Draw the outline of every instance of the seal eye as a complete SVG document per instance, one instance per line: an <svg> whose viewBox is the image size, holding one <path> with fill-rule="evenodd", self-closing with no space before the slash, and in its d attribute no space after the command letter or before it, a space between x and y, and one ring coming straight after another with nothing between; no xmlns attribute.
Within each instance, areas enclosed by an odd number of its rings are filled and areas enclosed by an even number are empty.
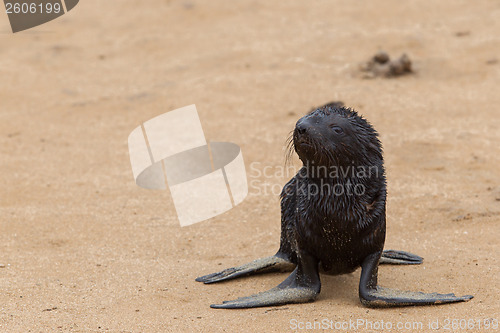
<svg viewBox="0 0 500 333"><path fill-rule="evenodd" d="M330 127L334 133L338 134L342 134L343 133L343 129L341 127L333 125L330 125Z"/></svg>

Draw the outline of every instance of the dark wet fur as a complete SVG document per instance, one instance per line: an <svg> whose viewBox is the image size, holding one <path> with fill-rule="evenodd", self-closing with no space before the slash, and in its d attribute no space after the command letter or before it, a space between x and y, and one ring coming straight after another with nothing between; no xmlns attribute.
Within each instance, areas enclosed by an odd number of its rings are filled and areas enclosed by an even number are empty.
<svg viewBox="0 0 500 333"><path fill-rule="evenodd" d="M289 144L288 154L292 154L291 149L296 149L304 165L297 175L288 182L281 193L282 222L287 224L284 228L285 232L282 236L282 246L289 248L288 239L297 239L300 246L307 248L319 260L324 271L333 274L350 272L356 269L367 255L383 248L385 236L385 211L386 185L381 146L377 133L370 124L353 110L333 104L328 104L310 113L299 121L309 121L311 134L307 132L300 138L297 129L292 134L293 139L288 142L306 141L310 146L304 154L296 144ZM315 132L319 126L326 127L326 118L332 118L331 124L344 126L344 134L335 141L333 136L329 136L328 129L323 132ZM360 168L368 170L366 177L358 177L357 171L353 176L351 171ZM355 188L364 188L363 193L359 195L353 193ZM332 177L324 177L325 173L330 174L334 170L340 171ZM333 189L344 189L344 194L340 195ZM316 194L313 193L315 188L325 189ZM295 251L293 244L289 250Z"/></svg>
<svg viewBox="0 0 500 333"><path fill-rule="evenodd" d="M400 291L377 286L378 264L414 265L422 263L422 257L403 251L383 251L386 228L386 183L381 144L371 124L353 110L334 103L330 103L311 112L299 120L287 141L287 161L296 151L304 166L284 187L281 194L281 235L280 248L274 256L258 259L250 263L197 278L200 282L213 283L262 272L293 270L289 277L276 287L261 293L210 306L217 308L243 308L278 305L313 301L319 293L321 286L319 272L335 275L351 272L361 266L359 293L360 300L365 306L376 307L441 304L471 300L470 295L458 297L452 294L443 294Z"/></svg>

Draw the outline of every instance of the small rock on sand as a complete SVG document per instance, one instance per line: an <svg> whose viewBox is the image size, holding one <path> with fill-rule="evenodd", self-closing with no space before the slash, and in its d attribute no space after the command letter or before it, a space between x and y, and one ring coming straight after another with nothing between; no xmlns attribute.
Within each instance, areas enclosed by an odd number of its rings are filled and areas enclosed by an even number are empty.
<svg viewBox="0 0 500 333"><path fill-rule="evenodd" d="M395 60L390 60L390 57L388 53L384 51L378 51L370 60L365 63L361 64L360 69L364 74L362 78L387 77L395 77L404 75L409 74L413 72L412 67L412 63L409 57L405 53L399 58Z"/></svg>

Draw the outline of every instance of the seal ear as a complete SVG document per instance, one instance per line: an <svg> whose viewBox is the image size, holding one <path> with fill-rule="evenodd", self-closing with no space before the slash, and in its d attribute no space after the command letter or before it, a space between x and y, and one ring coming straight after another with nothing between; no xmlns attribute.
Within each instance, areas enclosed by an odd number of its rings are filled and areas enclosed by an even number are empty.
<svg viewBox="0 0 500 333"><path fill-rule="evenodd" d="M368 145L369 149L373 150L374 151L379 151L381 150L380 146L370 141Z"/></svg>

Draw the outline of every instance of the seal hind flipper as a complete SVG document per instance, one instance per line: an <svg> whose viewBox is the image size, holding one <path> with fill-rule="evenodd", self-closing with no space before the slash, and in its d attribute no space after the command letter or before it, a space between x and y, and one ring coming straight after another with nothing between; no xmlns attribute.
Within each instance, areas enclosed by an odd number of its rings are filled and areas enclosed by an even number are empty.
<svg viewBox="0 0 500 333"><path fill-rule="evenodd" d="M264 258L261 258L240 266L229 268L219 272L206 275L195 279L197 281L207 284L219 282L253 274L277 271L291 271L296 266L292 262L276 254L276 255Z"/></svg>
<svg viewBox="0 0 500 333"><path fill-rule="evenodd" d="M391 250L384 250L382 253L379 264L407 265L413 265L422 264L423 258L417 255L407 252L403 251Z"/></svg>
<svg viewBox="0 0 500 333"><path fill-rule="evenodd" d="M384 307L407 306L429 305L450 303L467 301L473 298L471 295L457 296L452 293L448 294L430 293L403 291L377 286L378 269L379 259L382 253L378 252L367 257L362 264L362 269L359 287L359 294L360 300L365 306L372 307Z"/></svg>
<svg viewBox="0 0 500 333"><path fill-rule="evenodd" d="M230 301L225 301L221 304L211 304L212 308L236 309L239 308L248 308L283 305L293 303L302 303L314 301L320 290L321 286L318 268L318 262L314 257L310 256L302 255L297 267L293 271L285 280L276 287L264 292Z"/></svg>

